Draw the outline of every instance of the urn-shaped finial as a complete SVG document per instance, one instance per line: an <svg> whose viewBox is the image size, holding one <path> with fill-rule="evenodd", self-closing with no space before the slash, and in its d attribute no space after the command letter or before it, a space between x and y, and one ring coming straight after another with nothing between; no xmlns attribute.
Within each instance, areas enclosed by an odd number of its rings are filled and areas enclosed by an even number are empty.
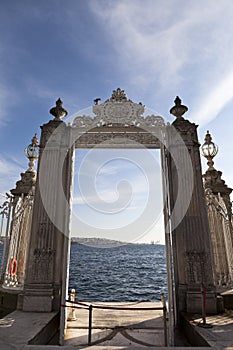
<svg viewBox="0 0 233 350"><path fill-rule="evenodd" d="M188 111L188 107L184 105L180 104L182 103L181 99L177 96L175 100L174 99L175 104L170 110L170 114L174 115L177 118L183 118L182 116Z"/></svg>
<svg viewBox="0 0 233 350"><path fill-rule="evenodd" d="M53 119L59 121L64 117L69 113L61 106L63 105L63 101L59 98L56 102L56 107L51 108L50 110L50 114L54 116L55 118Z"/></svg>

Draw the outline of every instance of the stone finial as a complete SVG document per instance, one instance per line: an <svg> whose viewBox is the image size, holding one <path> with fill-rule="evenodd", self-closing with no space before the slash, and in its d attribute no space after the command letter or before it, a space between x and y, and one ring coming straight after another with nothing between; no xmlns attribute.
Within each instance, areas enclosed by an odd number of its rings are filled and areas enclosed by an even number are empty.
<svg viewBox="0 0 233 350"><path fill-rule="evenodd" d="M176 106L173 106L170 110L170 114L174 115L177 118L183 118L182 116L188 111L188 107L184 105L181 104L181 99L177 96L175 100L174 99L175 105Z"/></svg>
<svg viewBox="0 0 233 350"><path fill-rule="evenodd" d="M111 98L106 101L107 103L107 101L116 102L126 102L131 100L128 100L124 91L125 90L123 90L119 88L115 89L117 90L113 90L113 92Z"/></svg>
<svg viewBox="0 0 233 350"><path fill-rule="evenodd" d="M69 113L62 107L63 103L63 101L59 98L56 102L56 107L51 108L50 110L50 114L54 116L55 117L54 120L59 121Z"/></svg>
<svg viewBox="0 0 233 350"><path fill-rule="evenodd" d="M32 139L31 142L32 140L32 145L37 146L38 146L39 141L38 140L38 139L36 132Z"/></svg>

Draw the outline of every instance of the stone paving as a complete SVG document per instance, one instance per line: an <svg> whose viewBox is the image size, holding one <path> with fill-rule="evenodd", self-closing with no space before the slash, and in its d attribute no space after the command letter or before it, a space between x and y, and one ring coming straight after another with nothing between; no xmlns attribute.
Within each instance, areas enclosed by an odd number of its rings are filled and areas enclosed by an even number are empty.
<svg viewBox="0 0 233 350"><path fill-rule="evenodd" d="M165 346L163 310L150 310L149 308L162 307L162 303L143 302L139 303L94 303L93 305L101 306L127 307L132 310L111 310L93 309L92 334L91 344L104 346L108 348L114 346L122 346L133 349L139 346L146 347L161 346L159 347ZM81 347L86 347L88 344L88 317L89 313L88 309L80 309L76 309L77 321L69 321L65 338L65 345L75 345ZM138 310L134 308L147 308L149 310Z"/></svg>
<svg viewBox="0 0 233 350"><path fill-rule="evenodd" d="M194 329L194 331L198 334L212 347L216 349L226 349L228 350L233 349L233 309L226 312L218 315L207 316L206 320L206 324L213 327L208 328L200 327L202 320L199 315L194 315L187 318Z"/></svg>
<svg viewBox="0 0 233 350"><path fill-rule="evenodd" d="M45 330L48 324L56 317L56 313L35 313L16 311L0 319L0 350L57 350L61 349L68 350L82 349L99 350L118 350L150 348L151 349L171 349L171 347L164 347L164 339L162 310L138 311L123 311L107 310L94 309L93 314L93 320L92 345L88 346L88 310L79 309L76 311L77 321L68 321L68 327L65 339L65 343L63 347L55 345L39 345L28 345L32 340L38 338L38 335ZM193 331L194 336L201 336L207 345L200 347L192 347L182 343L182 339L177 345L176 350L193 349L206 350L210 348L221 350L233 350L233 311L229 311L219 315L208 316L206 320L207 324L211 324L213 328L203 328L198 325L201 323L200 315L186 315L186 318ZM151 307L154 303L131 303L129 307ZM122 303L126 306L130 303ZM161 305L161 303L155 303L155 305Z"/></svg>

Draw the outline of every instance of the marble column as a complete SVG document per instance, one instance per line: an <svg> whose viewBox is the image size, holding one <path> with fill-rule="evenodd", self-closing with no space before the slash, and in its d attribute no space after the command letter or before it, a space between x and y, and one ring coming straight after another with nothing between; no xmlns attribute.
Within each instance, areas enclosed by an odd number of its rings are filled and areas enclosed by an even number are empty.
<svg viewBox="0 0 233 350"><path fill-rule="evenodd" d="M49 111L55 118L42 126L37 179L33 212L31 235L30 240L25 282L22 305L22 310L27 311L47 312L60 309L61 299L67 273L63 266L67 267L67 259L69 239L69 228L71 204L71 193L73 158L73 147L70 143L70 128L60 119L68 113L63 109L61 100L56 101L56 106Z"/></svg>
<svg viewBox="0 0 233 350"><path fill-rule="evenodd" d="M171 212L176 211L171 218L172 241L174 265L174 272L176 295L176 306L178 311L197 312L202 312L202 289L207 288L207 299L206 303L207 311L213 313L217 311L216 296L213 277L213 257L211 249L210 232L206 205L203 186L198 137L197 136L197 126L189 121L183 118L183 114L189 109L181 104L181 100L177 97L175 101L175 105L170 112L177 118L168 129L168 150L170 154L168 158L168 172L170 192L170 200ZM177 221L177 216L186 206L186 210L181 220Z"/></svg>

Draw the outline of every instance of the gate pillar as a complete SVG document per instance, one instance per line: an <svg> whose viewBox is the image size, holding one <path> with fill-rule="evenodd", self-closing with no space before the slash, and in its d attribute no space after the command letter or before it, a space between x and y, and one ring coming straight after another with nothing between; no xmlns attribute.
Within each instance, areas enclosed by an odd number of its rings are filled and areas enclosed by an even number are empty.
<svg viewBox="0 0 233 350"><path fill-rule="evenodd" d="M206 311L212 313L217 311L216 295L215 291L213 275L213 258L211 248L210 232L207 211L203 186L198 137L197 136L197 125L186 120L181 116L189 109L185 106L181 105L181 100L177 97L175 101L175 105L170 111L176 118L172 125L169 137L169 150L179 161L179 165L175 164L174 160L170 155L168 168L170 188L170 205L172 211L176 204L176 200L178 197L179 185L186 186L187 191L190 191L190 186L187 186L189 174L186 174L186 178L179 184L179 167L183 167L183 171L186 171L185 163L184 150L189 154L192 165L192 173L189 178L193 180L193 185L191 198L190 202L187 206L187 211L180 223L175 222L174 217L171 221L172 239L174 263L174 272L176 296L176 303L177 311L198 312L202 312L203 301L202 299L204 287L207 290ZM183 198L179 198L178 206L182 207L187 199L183 194ZM181 139L174 137L174 131L173 126L176 132L180 135ZM186 191L182 191L184 195Z"/></svg>
<svg viewBox="0 0 233 350"><path fill-rule="evenodd" d="M37 179L33 212L31 234L29 245L28 258L26 268L26 275L21 307L23 311L27 311L48 312L60 309L62 294L64 295L64 286L66 285L67 271L67 257L69 249L69 232L70 210L71 193L73 170L73 147L70 143L70 128L60 119L68 113L62 107L62 102L60 99L56 102L57 106L49 111L56 117L42 126L42 130L40 144Z"/></svg>

